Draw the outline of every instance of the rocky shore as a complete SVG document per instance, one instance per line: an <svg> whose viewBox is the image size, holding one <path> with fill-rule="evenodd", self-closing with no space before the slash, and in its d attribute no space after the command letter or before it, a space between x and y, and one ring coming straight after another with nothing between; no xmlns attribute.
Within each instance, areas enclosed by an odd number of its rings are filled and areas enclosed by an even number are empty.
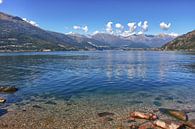
<svg viewBox="0 0 195 129"><path fill-rule="evenodd" d="M143 107L132 108L127 106L125 107L116 107L113 105L109 105L111 107L103 108L96 102L97 105L95 105L88 100L84 101L75 101L71 100L67 101L56 101L55 99L51 99L46 101L42 99L34 98L27 102L17 103L7 107L0 107L0 128L3 129L66 129L195 129L195 115L190 115L195 113L195 110L191 109L182 110L165 108L156 108L147 106ZM5 87L0 87L0 93L6 94L15 93L18 89L14 87L7 87L3 86ZM0 97L0 104L2 105L6 104L6 100Z"/></svg>

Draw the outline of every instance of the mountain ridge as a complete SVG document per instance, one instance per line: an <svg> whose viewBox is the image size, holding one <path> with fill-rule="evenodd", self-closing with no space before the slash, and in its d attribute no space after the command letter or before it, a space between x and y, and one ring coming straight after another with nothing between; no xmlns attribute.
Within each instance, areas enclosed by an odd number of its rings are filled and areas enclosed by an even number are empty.
<svg viewBox="0 0 195 129"><path fill-rule="evenodd" d="M0 51L56 51L79 50L93 50L112 49L135 48L157 48L161 47L165 43L174 39L175 38L167 35L133 35L124 37L120 35L115 35L104 33L99 33L92 35L87 35L87 36L79 34L62 34L62 33L45 30L35 25L34 25L20 17L11 15L1 12L0 13Z"/></svg>
<svg viewBox="0 0 195 129"><path fill-rule="evenodd" d="M192 31L180 36L173 40L169 42L162 46L162 49L165 50L195 50L195 30Z"/></svg>

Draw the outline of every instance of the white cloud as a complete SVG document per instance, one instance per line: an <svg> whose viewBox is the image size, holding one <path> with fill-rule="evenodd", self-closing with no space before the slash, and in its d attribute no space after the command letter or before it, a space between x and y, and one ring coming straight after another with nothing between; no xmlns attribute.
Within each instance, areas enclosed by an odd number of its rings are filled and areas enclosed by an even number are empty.
<svg viewBox="0 0 195 129"><path fill-rule="evenodd" d="M127 24L129 28L129 31L132 33L134 33L137 27L135 22L132 22Z"/></svg>
<svg viewBox="0 0 195 129"><path fill-rule="evenodd" d="M34 26L38 27L39 25L34 21L32 21L26 18L22 18L23 20L29 23Z"/></svg>
<svg viewBox="0 0 195 129"><path fill-rule="evenodd" d="M144 34L143 31L140 31L136 34L140 35Z"/></svg>
<svg viewBox="0 0 195 129"><path fill-rule="evenodd" d="M118 29L122 30L124 27L122 24L118 23L114 25L116 26L115 27Z"/></svg>
<svg viewBox="0 0 195 129"><path fill-rule="evenodd" d="M139 28L140 27L142 26L142 22L140 21L138 24Z"/></svg>
<svg viewBox="0 0 195 129"><path fill-rule="evenodd" d="M149 24L148 26L148 21L144 21L142 24L141 20L138 24L138 27L140 27L141 31L138 32L138 34L144 34L147 30L148 32Z"/></svg>
<svg viewBox="0 0 195 129"><path fill-rule="evenodd" d="M100 33L99 31L95 31L94 33L93 31L93 35Z"/></svg>
<svg viewBox="0 0 195 129"><path fill-rule="evenodd" d="M83 26L83 27L76 25L72 27L74 28L72 29L77 30L81 30L85 32L86 33L87 33L89 29L88 30L88 26Z"/></svg>
<svg viewBox="0 0 195 129"><path fill-rule="evenodd" d="M70 35L74 34L74 33L70 31L70 32L65 33L65 34Z"/></svg>
<svg viewBox="0 0 195 129"><path fill-rule="evenodd" d="M144 32L148 31L148 26L149 28L148 21L144 21L143 26L142 24L142 29Z"/></svg>
<svg viewBox="0 0 195 129"><path fill-rule="evenodd" d="M87 33L89 29L88 30L88 26L85 26L81 29L86 33Z"/></svg>
<svg viewBox="0 0 195 129"><path fill-rule="evenodd" d="M126 25L130 28L129 29L125 31L120 35L126 37L137 33L135 33L137 27L135 22L131 22Z"/></svg>
<svg viewBox="0 0 195 129"><path fill-rule="evenodd" d="M171 32L173 33L171 33L167 34L174 37L178 37L180 35L176 33Z"/></svg>
<svg viewBox="0 0 195 129"><path fill-rule="evenodd" d="M4 3L3 2L3 0L0 0L0 4Z"/></svg>
<svg viewBox="0 0 195 129"><path fill-rule="evenodd" d="M121 34L121 36L126 37L136 34L135 32L125 31Z"/></svg>
<svg viewBox="0 0 195 129"><path fill-rule="evenodd" d="M163 30L167 30L171 27L171 23L168 23L168 24L164 22L161 22L160 24L160 28Z"/></svg>
<svg viewBox="0 0 195 129"><path fill-rule="evenodd" d="M108 22L106 25L106 32L111 33L113 33L113 27L112 29L113 22Z"/></svg>
<svg viewBox="0 0 195 129"><path fill-rule="evenodd" d="M116 33L117 34L121 34L123 32L124 26L122 24L118 23L116 25L115 23Z"/></svg>
<svg viewBox="0 0 195 129"><path fill-rule="evenodd" d="M81 29L81 27L76 25L72 27L74 28L72 29L79 30Z"/></svg>

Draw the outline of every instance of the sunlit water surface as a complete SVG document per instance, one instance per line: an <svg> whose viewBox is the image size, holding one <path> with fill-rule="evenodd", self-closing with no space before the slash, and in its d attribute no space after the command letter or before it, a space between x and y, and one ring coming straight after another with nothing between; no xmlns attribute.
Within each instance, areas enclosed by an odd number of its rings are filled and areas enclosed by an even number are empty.
<svg viewBox="0 0 195 129"><path fill-rule="evenodd" d="M180 107L192 105L195 103L195 53L191 52L172 52L138 51L83 51L79 52L56 52L40 53L36 52L32 53L0 53L0 85L6 85L15 86L20 89L15 94L0 94L7 99L7 106L14 104L25 102L29 103L37 99L41 99L46 101L51 100L68 102L69 101L73 101L78 103L87 102L93 102L100 105L103 108L116 105L120 107L127 106L137 106L148 105L158 107L165 107L167 106Z"/></svg>

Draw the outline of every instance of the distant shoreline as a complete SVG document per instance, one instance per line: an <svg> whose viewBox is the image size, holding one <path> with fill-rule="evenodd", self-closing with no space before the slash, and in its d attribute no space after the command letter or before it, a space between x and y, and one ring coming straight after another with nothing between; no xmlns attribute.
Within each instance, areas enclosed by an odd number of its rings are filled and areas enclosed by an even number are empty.
<svg viewBox="0 0 195 129"><path fill-rule="evenodd" d="M122 49L109 49L97 50L99 49L93 50L95 49L87 50L63 50L65 51L59 50L46 50L48 51L44 50L13 50L15 51L9 50L0 50L0 53L13 53L28 52L46 52L44 53L49 52L60 52L75 51L103 51L112 50L116 50L131 51L182 51L191 52L195 51L195 49L192 49L188 50L190 49L185 50L187 49L181 50L167 50L159 48L132 48L124 49L120 48Z"/></svg>

